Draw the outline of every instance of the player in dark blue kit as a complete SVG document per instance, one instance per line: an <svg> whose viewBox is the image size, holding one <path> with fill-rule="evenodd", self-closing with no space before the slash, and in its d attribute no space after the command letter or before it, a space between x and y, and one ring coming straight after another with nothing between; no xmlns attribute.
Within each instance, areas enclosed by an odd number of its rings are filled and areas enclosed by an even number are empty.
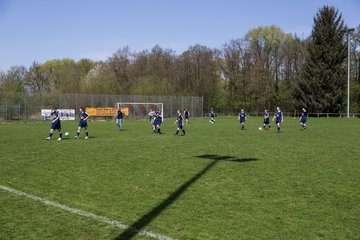
<svg viewBox="0 0 360 240"><path fill-rule="evenodd" d="M244 109L241 109L240 113L238 114L238 118L240 121L241 126L241 130L244 130L244 127L246 119L246 111L245 113Z"/></svg>
<svg viewBox="0 0 360 240"><path fill-rule="evenodd" d="M123 117L125 116L124 112L122 112L121 108L118 108L117 115L116 123L117 123L119 130L122 130L122 125Z"/></svg>
<svg viewBox="0 0 360 240"><path fill-rule="evenodd" d="M302 112L300 119L300 124L303 129L306 130L307 114L305 107L304 109L303 107Z"/></svg>
<svg viewBox="0 0 360 240"><path fill-rule="evenodd" d="M85 135L86 133L85 139L88 139L88 130L87 119L91 116L87 113L86 113L84 108L82 107L80 107L80 111L79 116L80 120L79 121L79 125L77 131L77 136L76 134L75 138L78 139L80 134L80 130L83 128L85 128Z"/></svg>
<svg viewBox="0 0 360 240"><path fill-rule="evenodd" d="M178 124L178 125L176 133L173 135L177 136L179 132L180 128L182 130L183 134L184 137L186 134L185 129L183 127L183 118L179 109L177 112L177 118L175 122L174 121L174 126L177 122Z"/></svg>
<svg viewBox="0 0 360 240"><path fill-rule="evenodd" d="M190 114L188 110L186 109L184 112L185 123L188 124L189 116Z"/></svg>
<svg viewBox="0 0 360 240"><path fill-rule="evenodd" d="M160 111L156 111L153 124L154 128L154 132L158 134L161 134L160 125L161 127L162 119L162 113Z"/></svg>
<svg viewBox="0 0 360 240"><path fill-rule="evenodd" d="M274 115L273 120L275 119L276 121L277 129L279 133L280 131L280 126L283 121L283 114L280 109L281 108L277 107L277 110Z"/></svg>
<svg viewBox="0 0 360 240"><path fill-rule="evenodd" d="M270 121L270 115L266 109L265 108L264 114L263 129L266 130L266 125L267 125L269 130L271 130Z"/></svg>
<svg viewBox="0 0 360 240"><path fill-rule="evenodd" d="M211 108L210 113L210 118L209 122L213 124L215 123L215 113L213 109L214 108Z"/></svg>
<svg viewBox="0 0 360 240"><path fill-rule="evenodd" d="M60 121L60 114L56 107L54 107L51 109L51 113L52 123L50 128L49 137L45 139L50 140L52 140L53 132L54 130L58 130L59 132L59 138L56 140L62 140L61 122Z"/></svg>

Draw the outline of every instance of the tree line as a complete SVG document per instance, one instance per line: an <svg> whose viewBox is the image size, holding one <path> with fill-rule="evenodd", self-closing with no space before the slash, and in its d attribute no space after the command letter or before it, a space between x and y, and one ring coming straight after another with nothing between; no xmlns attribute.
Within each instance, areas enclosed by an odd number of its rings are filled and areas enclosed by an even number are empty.
<svg viewBox="0 0 360 240"><path fill-rule="evenodd" d="M261 111L279 106L288 111L305 108L312 112L344 112L346 106L347 60L347 27L337 9L327 6L319 10L314 18L314 24L310 37L303 39L283 31L275 25L259 27L251 30L242 38L231 40L217 49L198 44L191 46L181 54L177 54L171 49L165 49L157 45L151 49L134 52L127 46L120 49L106 60L97 62L87 59L76 61L69 59L61 59L49 60L42 64L35 62L28 68L21 66L13 66L6 72L0 72L0 101L15 104L21 103L23 95L35 96L48 95L57 95L63 93L120 94L132 95L204 96L204 109L213 107L220 112L237 112L241 107L249 111ZM360 53L359 49L360 37L360 24L351 35L351 103L351 111L360 112Z"/></svg>

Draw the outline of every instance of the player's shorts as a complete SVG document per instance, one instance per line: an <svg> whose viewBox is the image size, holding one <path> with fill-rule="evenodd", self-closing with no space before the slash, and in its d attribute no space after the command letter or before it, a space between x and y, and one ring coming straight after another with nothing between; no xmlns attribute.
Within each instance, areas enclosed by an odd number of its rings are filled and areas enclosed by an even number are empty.
<svg viewBox="0 0 360 240"><path fill-rule="evenodd" d="M88 126L87 123L87 121L81 120L79 122L79 126L80 128L84 128Z"/></svg>
<svg viewBox="0 0 360 240"><path fill-rule="evenodd" d="M61 129L61 124L59 120L51 124L51 129L58 130L60 131Z"/></svg>
<svg viewBox="0 0 360 240"><path fill-rule="evenodd" d="M189 116L185 115L185 119L189 119Z"/></svg>
<svg viewBox="0 0 360 240"><path fill-rule="evenodd" d="M265 119L264 119L263 123L266 124L270 124L270 122L269 118Z"/></svg>
<svg viewBox="0 0 360 240"><path fill-rule="evenodd" d="M156 125L160 125L162 121L160 120L162 119L157 118L154 122L155 127Z"/></svg>
<svg viewBox="0 0 360 240"><path fill-rule="evenodd" d="M179 129L183 129L183 127L182 123L179 123L178 126Z"/></svg>
<svg viewBox="0 0 360 240"><path fill-rule="evenodd" d="M302 118L300 122L304 124L308 121L307 120L305 117L304 119Z"/></svg>
<svg viewBox="0 0 360 240"><path fill-rule="evenodd" d="M245 118L240 118L240 123L245 123Z"/></svg>
<svg viewBox="0 0 360 240"><path fill-rule="evenodd" d="M276 119L276 124L281 124L281 119Z"/></svg>
<svg viewBox="0 0 360 240"><path fill-rule="evenodd" d="M210 114L210 117L213 118L215 117L215 114Z"/></svg>

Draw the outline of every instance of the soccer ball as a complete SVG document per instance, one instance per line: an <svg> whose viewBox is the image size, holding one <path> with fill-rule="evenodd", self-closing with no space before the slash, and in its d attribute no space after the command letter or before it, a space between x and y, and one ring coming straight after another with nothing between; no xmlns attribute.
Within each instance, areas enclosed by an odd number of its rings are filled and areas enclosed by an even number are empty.
<svg viewBox="0 0 360 240"><path fill-rule="evenodd" d="M261 127L257 128L261 131L263 128Z"/></svg>
<svg viewBox="0 0 360 240"><path fill-rule="evenodd" d="M69 134L69 132L65 132L65 136L68 136Z"/></svg>

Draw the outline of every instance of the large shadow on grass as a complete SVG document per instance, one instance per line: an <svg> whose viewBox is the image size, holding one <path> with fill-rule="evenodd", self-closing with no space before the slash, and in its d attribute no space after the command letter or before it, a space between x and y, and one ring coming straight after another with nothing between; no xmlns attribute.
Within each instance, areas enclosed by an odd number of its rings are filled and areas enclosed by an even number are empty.
<svg viewBox="0 0 360 240"><path fill-rule="evenodd" d="M210 155L206 154L206 155L193 156L196 158L200 158L209 160L213 160L209 164L183 184L160 203L155 207L147 213L141 217L127 229L114 239L118 240L128 240L134 237L149 224L163 211L168 207L177 199L192 185L217 164L222 161L238 163L245 163L259 160L256 158L237 158L230 156Z"/></svg>

